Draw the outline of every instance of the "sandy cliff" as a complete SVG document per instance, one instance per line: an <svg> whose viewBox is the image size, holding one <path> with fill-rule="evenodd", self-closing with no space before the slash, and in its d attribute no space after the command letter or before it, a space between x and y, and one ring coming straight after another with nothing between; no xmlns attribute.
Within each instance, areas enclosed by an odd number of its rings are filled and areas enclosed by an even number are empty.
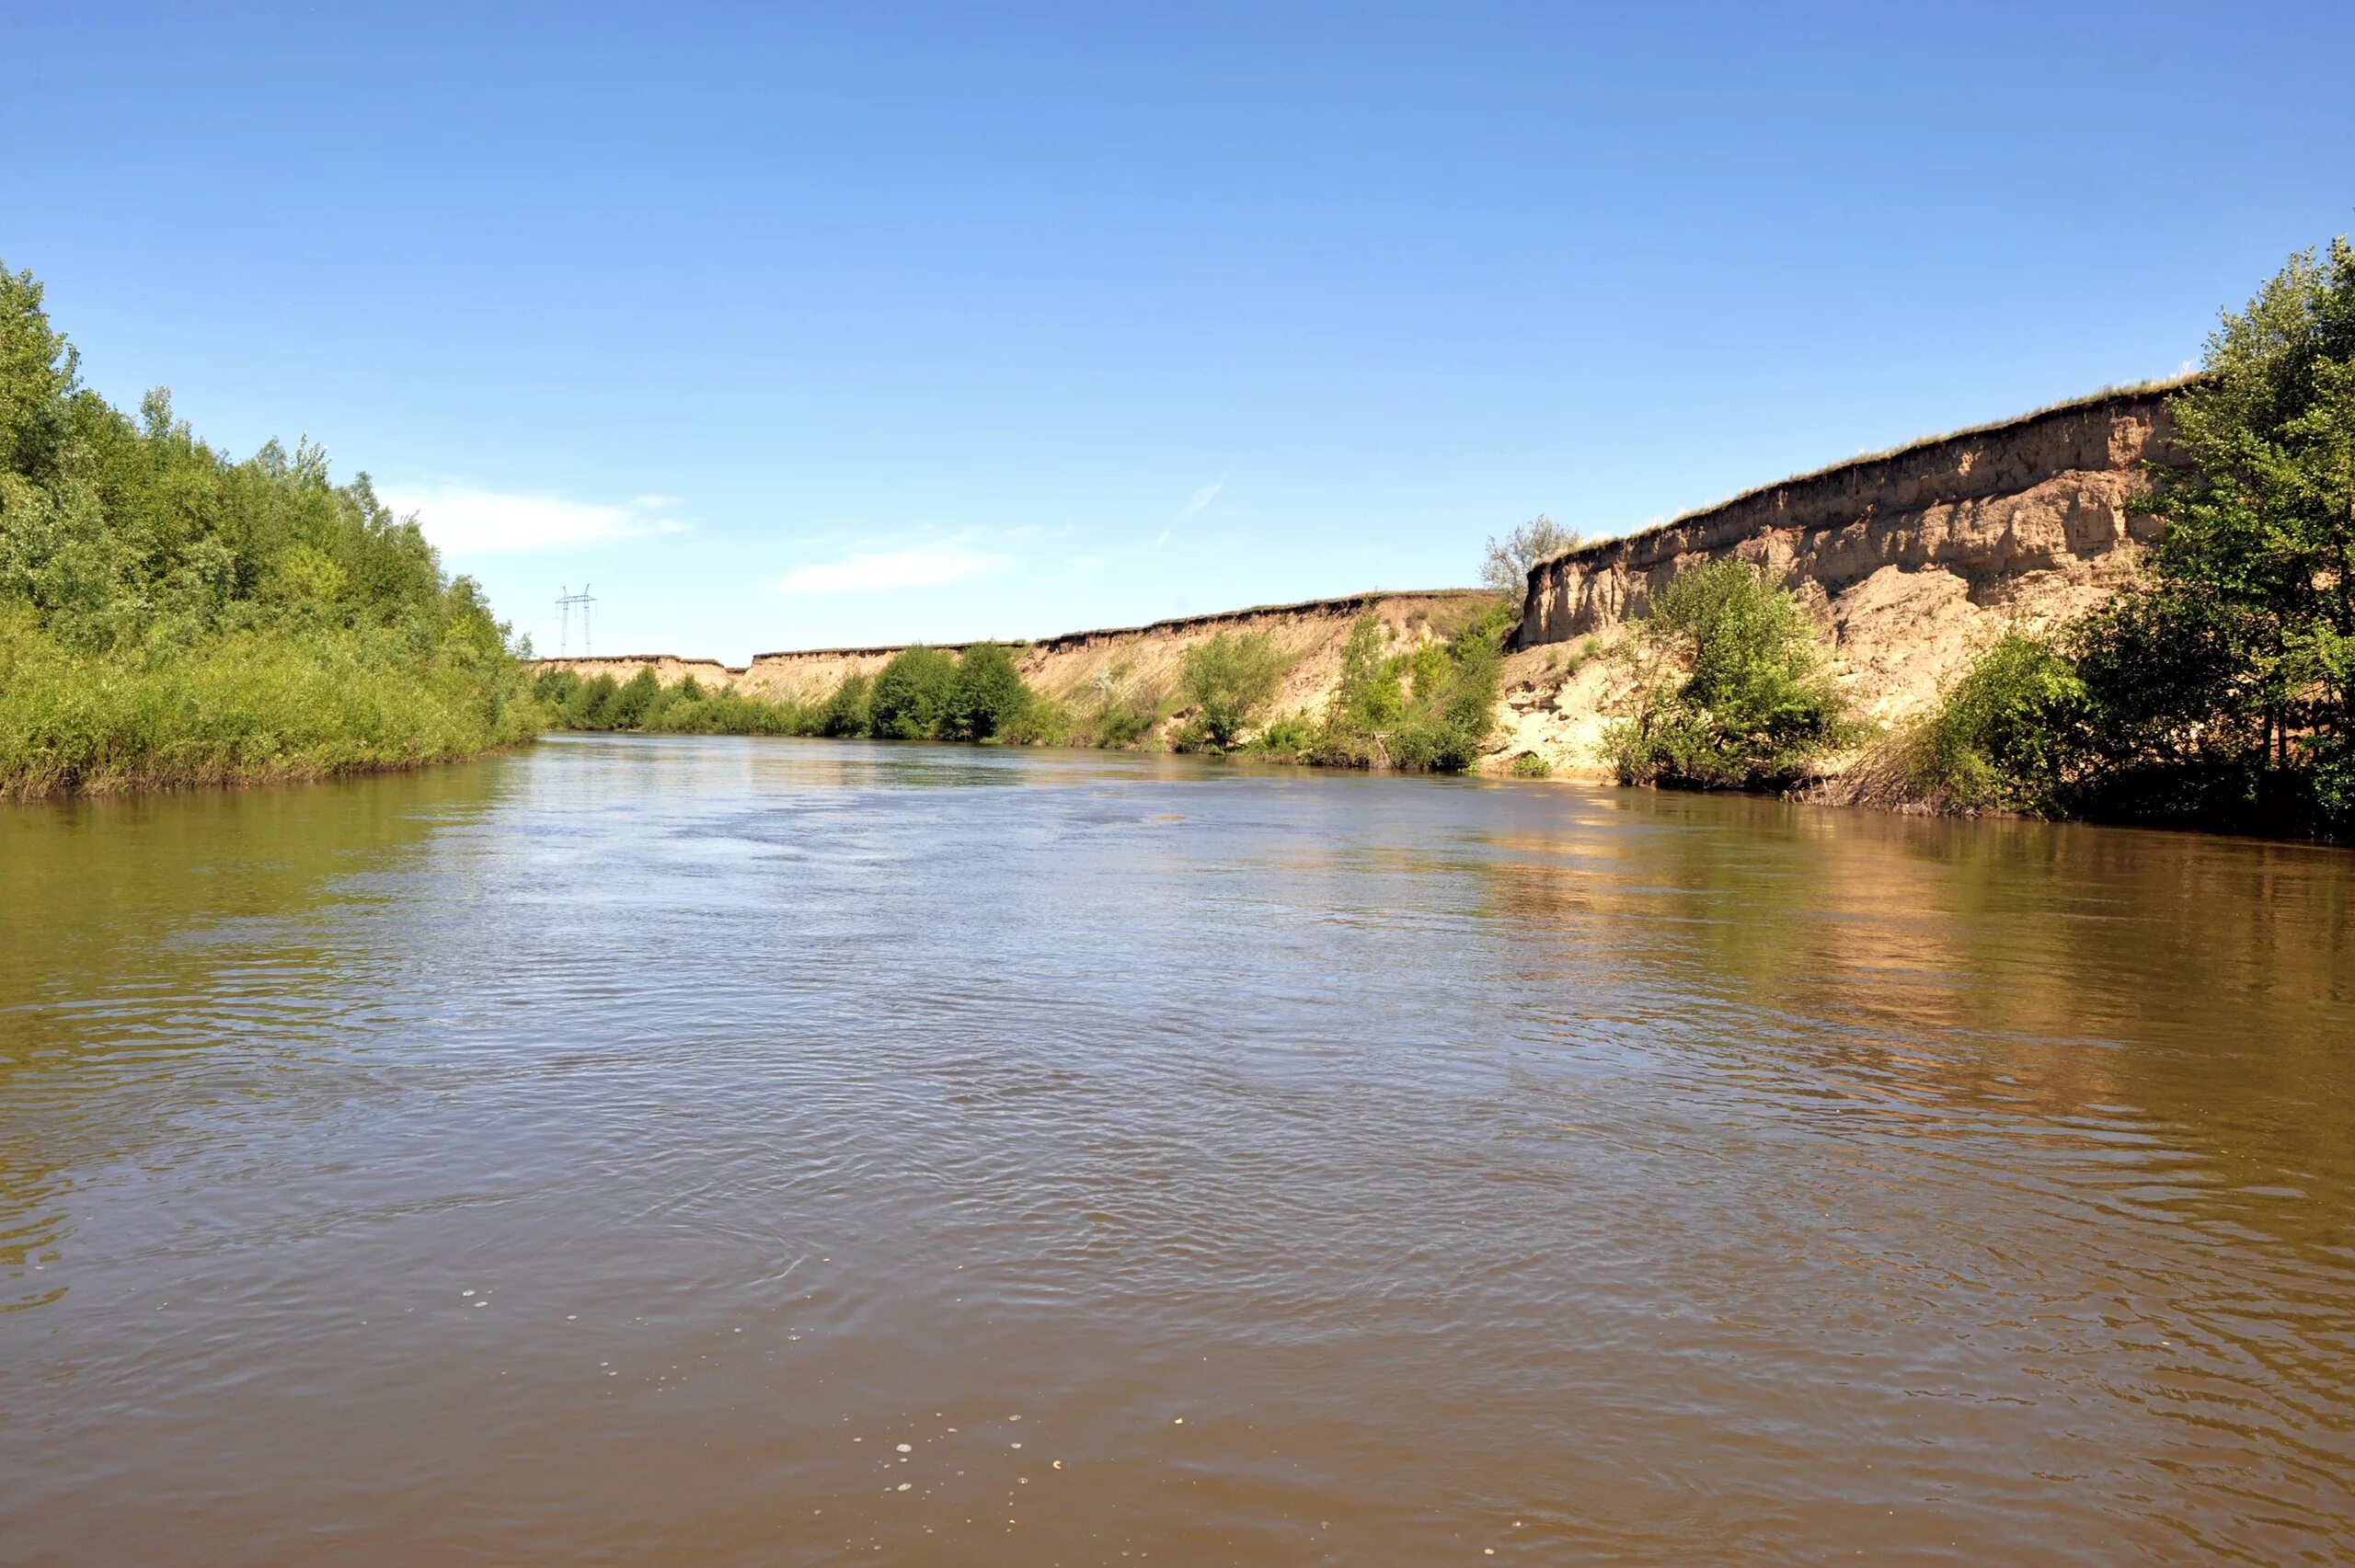
<svg viewBox="0 0 2355 1568"><path fill-rule="evenodd" d="M1832 646L1834 672L1865 713L1886 721L1919 709L2007 624L2045 624L2097 603L2131 572L2154 521L2128 509L2146 483L2146 463L2168 460L2166 397L2179 383L2105 394L1781 481L1635 534L1590 544L1533 568L1490 764L1498 768L1528 752L1572 773L1600 772L1598 743L1625 668L1596 654L1619 639L1656 590L1681 570L1729 555L1761 563L1802 598ZM1185 651L1223 629L1265 633L1295 659L1276 712L1320 715L1338 677L1341 647L1354 620L1370 608L1393 630L1396 647L1453 631L1486 598L1468 589L1363 594L1077 633L1013 646L1019 670L1035 690L1082 703L1100 682L1126 682L1175 693ZM896 646L761 654L741 669L661 654L542 661L626 681L649 664L666 685L686 678L774 698L822 699L846 676L879 671Z"/></svg>
<svg viewBox="0 0 2355 1568"><path fill-rule="evenodd" d="M2154 520L2130 513L2128 502L2147 486L2145 463L2167 461L2167 384L2105 394L1779 482L1633 535L1594 544L1532 569L1516 654L1509 663L1504 755L1533 751L1563 767L1591 770L1618 671L1608 660L1593 658L1676 573L1729 555L1759 563L1801 597L1832 645L1834 672L1865 713L1886 721L1919 709L2007 624L2045 624L2097 603L2130 574Z"/></svg>
<svg viewBox="0 0 2355 1568"><path fill-rule="evenodd" d="M1176 692L1186 650L1226 629L1265 635L1293 661L1273 711L1320 715L1338 675L1342 647L1356 618L1371 609L1391 631L1396 647L1448 632L1493 597L1472 590L1446 589L1369 593L1173 619L1140 626L1076 632L1008 647L1027 684L1058 699L1083 703L1100 681ZM705 687L728 687L773 699L822 700L847 676L877 672L900 648L894 646L759 654L741 669L662 654L542 660L541 668L569 668L588 679L604 673L625 681L650 664L664 685L693 676Z"/></svg>

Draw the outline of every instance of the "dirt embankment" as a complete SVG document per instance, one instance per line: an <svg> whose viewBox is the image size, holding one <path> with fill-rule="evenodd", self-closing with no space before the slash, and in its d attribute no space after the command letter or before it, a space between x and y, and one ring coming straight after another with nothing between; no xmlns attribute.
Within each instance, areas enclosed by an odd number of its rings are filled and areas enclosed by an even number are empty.
<svg viewBox="0 0 2355 1568"><path fill-rule="evenodd" d="M1801 597L1832 647L1832 670L1864 714L1886 722L1917 711L2010 623L2041 627L2090 608L2130 576L2156 520L2128 509L2147 484L2146 463L2168 461L2166 399L2182 383L2108 393L1778 482L1640 532L1580 548L1532 569L1516 653L1508 662L1503 756L1531 751L1577 772L1599 768L1596 748L1625 668L1602 658L1658 589L1683 570L1729 555L1757 562Z"/></svg>
<svg viewBox="0 0 2355 1568"><path fill-rule="evenodd" d="M1342 647L1356 619L1372 610L1392 633L1394 648L1451 632L1494 597L1475 590L1443 589L1369 593L1173 619L1133 627L1083 631L1008 647L1027 684L1049 696L1082 705L1104 684L1175 695L1186 651L1224 630L1265 635L1292 661L1272 713L1321 715L1338 677ZM728 688L774 700L820 701L832 693L845 677L879 671L900 646L762 653L742 668L667 655L637 655L540 660L539 668L567 668L589 679L603 673L626 681L649 664L666 686L692 676L706 688Z"/></svg>
<svg viewBox="0 0 2355 1568"><path fill-rule="evenodd" d="M2128 505L2147 486L2146 463L2168 461L2168 383L2105 394L1781 481L1637 533L1589 545L1533 567L1488 767L1501 768L1530 752L1569 773L1601 773L1600 738L1626 679L1624 665L1604 657L1660 588L1680 572L1726 555L1756 561L1800 596L1832 645L1833 671L1864 714L1885 722L1918 711L2008 624L2041 626L2088 609L2130 576L2155 521ZM1341 647L1356 617L1372 609L1393 632L1395 648L1453 632L1488 597L1471 589L1360 594L1065 635L1011 647L1032 688L1080 705L1106 683L1176 694L1185 651L1223 629L1264 633L1294 660L1275 713L1320 715L1338 678ZM661 654L541 661L625 681L649 664L666 685L685 678L775 699L822 700L847 676L879 671L897 646L760 654L742 669Z"/></svg>

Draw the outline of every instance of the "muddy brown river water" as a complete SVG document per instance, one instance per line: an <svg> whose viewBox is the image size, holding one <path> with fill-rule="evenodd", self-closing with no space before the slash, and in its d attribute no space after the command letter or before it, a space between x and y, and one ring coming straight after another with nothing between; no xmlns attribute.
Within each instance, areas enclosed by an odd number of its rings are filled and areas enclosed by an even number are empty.
<svg viewBox="0 0 2355 1568"><path fill-rule="evenodd" d="M2314 847L2079 828L1944 822L1584 787L1363 778L1155 759L818 742L571 738L464 768L320 786L0 810L0 1560L17 1564L671 1563L2320 1562L2355 1560L2355 854Z"/></svg>

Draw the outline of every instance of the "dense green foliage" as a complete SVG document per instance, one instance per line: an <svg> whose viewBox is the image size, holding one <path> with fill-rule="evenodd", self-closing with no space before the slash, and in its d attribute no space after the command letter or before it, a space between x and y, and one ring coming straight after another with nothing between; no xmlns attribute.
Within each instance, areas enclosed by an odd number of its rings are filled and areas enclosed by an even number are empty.
<svg viewBox="0 0 2355 1568"><path fill-rule="evenodd" d="M1457 772L1475 765L1491 730L1501 682L1502 645L1513 624L1513 607L1501 600L1479 611L1450 638L1420 641L1396 653L1389 651L1390 634L1372 611L1358 618L1344 647L1340 674L1321 726L1300 739L1299 753L1318 764Z"/></svg>
<svg viewBox="0 0 2355 1568"><path fill-rule="evenodd" d="M869 697L872 686L870 677L854 674L844 677L823 706L820 733L832 738L850 738L867 734L869 722Z"/></svg>
<svg viewBox="0 0 2355 1568"><path fill-rule="evenodd" d="M1245 730L1275 696L1290 661L1265 634L1237 634L1223 630L1187 651L1182 663L1181 684L1196 713L1178 739L1180 750L1232 750L1239 742Z"/></svg>
<svg viewBox="0 0 2355 1568"><path fill-rule="evenodd" d="M2071 773L2075 807L2094 814L2343 835L2355 831L2355 251L2341 238L2324 258L2300 254L2238 314L2226 314L2206 346L2206 378L2172 400L2178 444L2189 466L2156 470L2150 504L2165 521L2144 581L2068 631L2063 639L2086 693Z"/></svg>
<svg viewBox="0 0 2355 1568"><path fill-rule="evenodd" d="M1915 795L1958 805L2345 837L2355 834L2355 253L2342 238L2324 258L2302 253L2209 338L2203 377L2170 401L2183 465L2157 467L2148 504L2165 521L2140 581L2042 644L2012 635L1990 649L1921 731L1909 738Z"/></svg>
<svg viewBox="0 0 2355 1568"><path fill-rule="evenodd" d="M1005 648L979 644L959 659L935 648L902 649L877 676L847 675L824 701L772 700L727 689L707 690L692 677L666 688L651 666L644 666L626 683L603 674L585 681L569 670L550 668L537 677L535 695L557 724L573 730L661 733L1033 741L1022 727L1035 702Z"/></svg>
<svg viewBox="0 0 2355 1568"><path fill-rule="evenodd" d="M938 735L956 675L956 662L948 654L934 648L916 647L900 650L876 677L868 697L869 733L879 738L927 738Z"/></svg>
<svg viewBox="0 0 2355 1568"><path fill-rule="evenodd" d="M0 267L0 795L293 777L458 757L531 736L539 721L517 653L471 578L449 579L414 522L394 517L362 475L344 486L330 483L325 451L305 441L291 454L273 442L235 464L195 439L161 389L148 395L135 421L79 383L76 351L49 322L37 281Z"/></svg>
<svg viewBox="0 0 2355 1568"><path fill-rule="evenodd" d="M535 695L558 726L572 730L728 735L812 735L825 732L826 708L821 705L773 702L727 690L710 691L692 677L670 686L661 686L651 667L643 667L628 682L617 682L608 674L584 681L568 669L544 670L535 681Z"/></svg>
<svg viewBox="0 0 2355 1568"><path fill-rule="evenodd" d="M1855 736L1828 677L1815 631L1796 598L1747 562L1728 557L1675 577L1655 598L1628 650L1637 665L1635 691L1624 712L1606 731L1605 748L1622 782L1651 782L1699 788L1786 788L1809 777L1820 759Z"/></svg>
<svg viewBox="0 0 2355 1568"><path fill-rule="evenodd" d="M943 738L980 741L1001 736L1023 718L1031 697L1006 649L992 643L967 647L957 665L939 722L939 733Z"/></svg>
<svg viewBox="0 0 2355 1568"><path fill-rule="evenodd" d="M2046 642L2015 628L1984 652L1923 722L1900 734L1893 742L1901 773L1900 795L1964 811L1996 809L2042 815L2058 814L2064 807L2069 741L2085 704L2085 691L2071 662Z"/></svg>

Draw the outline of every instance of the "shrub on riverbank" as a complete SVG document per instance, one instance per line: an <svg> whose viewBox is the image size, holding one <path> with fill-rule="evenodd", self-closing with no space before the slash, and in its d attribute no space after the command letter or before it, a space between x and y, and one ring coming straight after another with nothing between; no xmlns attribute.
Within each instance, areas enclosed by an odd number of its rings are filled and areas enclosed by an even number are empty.
<svg viewBox="0 0 2355 1568"><path fill-rule="evenodd" d="M1074 745L1101 749L1128 749L1147 741L1175 707L1168 689L1159 681L1138 676L1125 660L1097 672L1083 696L1071 704L1068 740Z"/></svg>
<svg viewBox="0 0 2355 1568"><path fill-rule="evenodd" d="M535 695L557 725L569 730L718 735L774 735L804 736L825 733L827 709L823 705L772 701L729 690L706 690L693 676L666 688L650 667L642 667L629 682L617 682L607 673L584 681L570 670L545 670L535 681Z"/></svg>
<svg viewBox="0 0 2355 1568"><path fill-rule="evenodd" d="M1513 625L1513 609L1502 601L1480 610L1447 641L1422 642L1398 653L1388 652L1388 632L1371 611L1358 618L1344 647L1339 675L1321 725L1306 738L1301 753L1309 761L1327 766L1384 767L1445 772L1466 771L1476 763L1491 731L1501 683L1502 643Z"/></svg>
<svg viewBox="0 0 2355 1568"><path fill-rule="evenodd" d="M235 464L195 439L161 389L149 393L135 421L79 383L76 351L48 320L39 282L0 267L0 795L302 777L457 758L530 737L540 722L516 648L470 578L449 578L413 521L393 516L364 476L333 486L324 450L304 441L291 454L275 442Z"/></svg>
<svg viewBox="0 0 2355 1568"><path fill-rule="evenodd" d="M1181 667L1181 684L1196 713L1178 737L1178 750L1223 752L1235 749L1246 728L1275 696L1290 662L1265 634L1238 634L1223 630L1187 651Z"/></svg>
<svg viewBox="0 0 2355 1568"><path fill-rule="evenodd" d="M876 677L868 697L869 733L877 738L929 738L937 737L956 673L956 663L947 652L916 646L897 652Z"/></svg>
<svg viewBox="0 0 2355 1568"><path fill-rule="evenodd" d="M981 644L967 648L959 660L946 697L938 729L942 738L978 741L999 737L1021 719L1032 698L1006 649L993 644Z"/></svg>
<svg viewBox="0 0 2355 1568"><path fill-rule="evenodd" d="M2015 628L1979 656L1932 712L1890 734L1840 780L1831 794L1844 803L1888 807L1911 806L1962 815L1992 810L2039 816L2064 816L2069 805L2068 759L2072 738L2082 723L2086 692L2070 658L2050 642Z"/></svg>
<svg viewBox="0 0 2355 1568"><path fill-rule="evenodd" d="M1729 558L1696 567L1674 578L1656 596L1627 650L1637 664L1635 691L1603 738L1606 753L1622 783L1657 783L1694 788L1784 789L1807 780L1823 757L1855 738L1855 731L1824 670L1824 658L1813 626L1796 599L1748 562Z"/></svg>

